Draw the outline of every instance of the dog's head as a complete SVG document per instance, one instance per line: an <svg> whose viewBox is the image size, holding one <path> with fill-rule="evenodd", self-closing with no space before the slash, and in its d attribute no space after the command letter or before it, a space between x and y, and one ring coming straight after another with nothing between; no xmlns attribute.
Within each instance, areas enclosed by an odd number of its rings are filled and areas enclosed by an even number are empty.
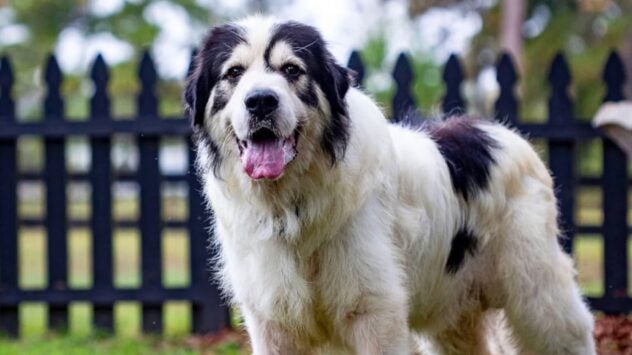
<svg viewBox="0 0 632 355"><path fill-rule="evenodd" d="M344 154L348 138L348 117L344 98L350 84L349 72L335 62L318 31L312 27L295 22L277 22L268 18L254 17L235 23L214 27L208 32L195 58L194 69L187 81L184 96L187 114L192 119L194 128L201 140L217 174L223 164L239 164L242 171L255 180L264 179L277 180L294 165L305 167L320 154L335 164Z"/></svg>

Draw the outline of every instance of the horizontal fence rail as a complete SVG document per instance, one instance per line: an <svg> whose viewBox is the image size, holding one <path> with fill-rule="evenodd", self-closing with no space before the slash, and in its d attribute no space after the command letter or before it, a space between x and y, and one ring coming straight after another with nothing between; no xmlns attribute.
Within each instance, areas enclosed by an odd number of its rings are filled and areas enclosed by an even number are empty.
<svg viewBox="0 0 632 355"><path fill-rule="evenodd" d="M157 75L150 54L144 53L139 70L141 89L137 99L137 117L129 121L114 121L110 112L110 97L107 91L109 72L101 54L94 61L90 76L95 89L90 101L90 119L82 122L64 121L64 102L60 94L60 86L63 78L55 57L49 57L44 75L47 92L44 104L44 116L42 122L22 123L17 121L11 94L13 75L9 58L3 57L0 66L0 168L2 172L0 198L0 332L16 336L19 328L18 307L23 302L45 302L48 306L49 329L64 330L68 327L68 306L70 302L87 301L92 303L94 326L100 330L112 331L114 326L114 303L121 301L136 301L142 304L142 329L146 332L158 332L162 330L163 305L166 301L183 300L191 303L192 329L196 334L214 332L230 326L228 309L211 277L208 261L214 256L208 248L208 228L210 218L201 197L201 187L194 173L195 148L188 142L189 166L186 173L175 176L162 176L158 167L158 143L161 136L190 136L191 126L183 119L166 119L158 116L158 100L155 93ZM44 225L47 236L47 288L34 290L18 288L18 228ZM136 289L116 289L113 282L113 230L120 227L136 228L140 231L141 285ZM162 285L161 236L163 228L185 228L189 234L190 286L182 288L166 288ZM68 287L67 252L67 231L76 227L89 227L92 237L92 260L93 286L88 289L73 289ZM164 221L160 214L160 185L163 181L187 183L189 200L187 221ZM18 218L16 189L18 181L44 181L46 188L46 215L42 218ZM139 220L113 221L111 185L119 181L136 182L140 188ZM136 135L140 159L138 172L120 174L113 171L111 159L111 136L117 133ZM42 173L22 173L17 171L16 154L17 138L23 135L36 135L44 138L45 154L45 167ZM80 135L89 137L91 156L90 170L86 173L67 173L64 150L65 136ZM91 186L91 220L71 220L66 213L66 187L68 182L89 182Z"/></svg>
<svg viewBox="0 0 632 355"><path fill-rule="evenodd" d="M85 121L66 121L64 115L64 100L60 93L63 77L54 55L48 59L44 72L46 91L42 121L36 122L20 122L16 120L12 90L14 82L12 66L8 56L0 59L0 332L17 337L19 326L19 305L25 302L45 302L48 306L49 328L62 331L68 327L68 307L71 302L83 301L92 303L94 327L111 332L114 327L114 305L121 301L136 301L142 304L142 330L149 333L162 331L163 303L172 300L190 301L192 311L192 330L197 333L214 332L229 326L229 311L209 273L214 250L209 249L208 234L212 217L204 207L200 184L194 173L195 149L187 139L188 168L186 173L163 175L158 164L160 139L165 136L191 137L191 125L181 117L161 117L158 112L158 99L155 89L158 78L151 55L143 53L138 72L140 86L135 117L123 120L112 118L111 99L108 93L109 71L101 54L95 59L89 76L95 88L90 103L89 119ZM572 252L575 234L600 234L604 241L604 296L588 299L594 309L609 313L626 313L632 311L632 299L628 296L627 243L630 227L627 223L627 191L632 181L627 173L627 157L615 144L588 123L574 116L572 99L569 93L572 78L565 57L559 53L553 60L548 77L550 91L547 123L538 124L521 122L515 88L519 79L510 55L504 54L499 57L496 69L500 93L494 105L496 119L506 122L531 138L546 140L548 147L548 165L554 176L561 214L560 222L565 234L559 241L567 252ZM18 232L21 227L45 227L47 242L47 288L34 290L19 288ZM169 288L163 287L160 236L165 228L187 229L189 237L190 283L189 287ZM113 231L118 228L137 228L140 236L141 284L138 289L116 288L113 281ZM86 290L68 287L68 230L79 227L90 229L93 285ZM407 56L403 53L397 58L392 75L396 86L392 104L394 121L413 123L421 118L411 89L415 74ZM446 63L442 77L446 88L441 107L446 114L466 113L467 109L461 90L465 75L458 57L452 54ZM582 187L600 188L603 195L603 223L599 225L578 225L575 216L577 190ZM136 172L114 172L111 155L113 134L127 134L135 137L139 152L139 165ZM603 176L580 177L575 163L578 141L600 139L603 145ZM161 186L163 182L186 184L188 216L185 220L165 220L161 215ZM18 172L17 141L22 135L43 137L45 155L43 172ZM133 182L139 186L139 215L137 219L114 219L112 185L119 182ZM44 217L18 217L18 184L31 181L44 183L46 212ZM87 136L90 148L90 166L87 172L67 171L63 147L68 136ZM90 219L71 218L67 212L66 186L77 182L91 185ZM624 71L620 57L614 51L608 59L603 74L606 91L604 102L623 100ZM347 65L355 71L357 83L362 85L366 71L359 52L353 51Z"/></svg>

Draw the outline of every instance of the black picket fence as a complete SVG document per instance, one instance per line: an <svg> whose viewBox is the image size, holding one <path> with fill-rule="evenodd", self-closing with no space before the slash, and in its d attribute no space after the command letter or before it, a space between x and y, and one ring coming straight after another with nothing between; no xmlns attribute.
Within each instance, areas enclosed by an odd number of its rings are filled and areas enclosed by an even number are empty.
<svg viewBox="0 0 632 355"><path fill-rule="evenodd" d="M92 303L94 327L111 331L114 326L114 305L122 300L142 303L142 329L146 332L158 332L162 330L163 304L168 301L183 300L192 304L192 330L196 333L210 333L230 326L228 309L210 278L208 260L214 251L208 249L208 229L210 218L204 208L198 180L194 175L195 152L189 140L188 170L185 174L165 175L160 172L158 159L160 138L167 136L190 137L191 131L188 120L159 117L156 90L157 74L150 54L144 53L139 67L140 91L137 97L137 116L132 120L116 120L112 118L107 88L109 76L107 67L101 56L97 57L90 72L95 91L90 100L90 117L84 121L64 120L64 101L60 93L62 76L55 57L50 57L44 71L44 81L47 89L42 120L38 122L17 122L11 92L14 79L9 59L3 56L0 66L0 332L15 336L19 328L19 306L25 302L42 302L48 304L50 329L63 329L68 327L68 304L79 301ZM568 252L572 251L573 236L578 233L602 235L604 243L604 293L602 297L588 299L593 308L608 313L626 313L632 310L632 301L627 292L627 242L629 230L627 219L627 190L629 182L626 156L617 146L589 124L576 119L568 92L571 79L567 63L562 55L555 56L548 78L551 89L548 121L543 124L522 123L518 118L518 101L513 92L518 79L509 55L502 55L496 68L500 95L495 105L496 117L509 123L531 137L547 140L549 167L554 175L561 212L561 222L567 236L561 241ZM18 232L22 226L44 226L47 236L47 287L43 289L23 289L19 287ZM116 288L113 282L113 228L134 227L140 230L142 282L140 288ZM186 228L189 237L190 283L189 287L167 288L163 286L160 236L163 228ZM92 234L92 288L76 289L68 285L67 250L68 227L87 226ZM140 213L137 221L115 221L112 214L112 185L119 181L135 181L140 189ZM414 76L409 60L403 53L397 60L393 74L397 88L392 104L394 117L415 117L409 114L416 106L410 89ZM602 187L604 224L600 225L576 225L574 214L577 189L585 186ZM42 219L26 219L19 216L17 191L20 181L42 180L46 186L46 213ZM161 215L161 185L164 181L185 183L188 187L188 218L184 221L164 220ZM139 166L135 173L114 173L111 160L112 138L114 134L135 135L139 151ZM18 170L16 150L17 142L22 135L43 137L45 150L45 167L42 173L23 173ZM580 177L575 166L576 147L582 140L603 139L603 175L597 178ZM441 104L444 112L464 111L466 103L460 92L464 75L457 56L450 56L442 75L447 90ZM77 181L91 184L91 217L88 222L71 220L67 213L66 186ZM89 173L68 173L63 146L69 136L83 136L89 139L91 156ZM613 52L607 60L603 76L607 91L604 101L623 101L624 70L620 57ZM357 72L360 84L365 74L359 53L353 52L348 65Z"/></svg>

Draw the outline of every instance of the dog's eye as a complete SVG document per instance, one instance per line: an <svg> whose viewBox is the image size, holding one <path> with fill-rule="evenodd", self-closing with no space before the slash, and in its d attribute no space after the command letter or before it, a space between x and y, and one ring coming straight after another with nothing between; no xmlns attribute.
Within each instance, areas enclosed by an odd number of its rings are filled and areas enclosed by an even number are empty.
<svg viewBox="0 0 632 355"><path fill-rule="evenodd" d="M301 68L299 66L292 64L285 64L281 69L284 74L290 77L295 77L301 74L302 72Z"/></svg>
<svg viewBox="0 0 632 355"><path fill-rule="evenodd" d="M243 74L244 70L245 69L241 66L234 66L230 68L226 71L225 78L233 80L238 78Z"/></svg>

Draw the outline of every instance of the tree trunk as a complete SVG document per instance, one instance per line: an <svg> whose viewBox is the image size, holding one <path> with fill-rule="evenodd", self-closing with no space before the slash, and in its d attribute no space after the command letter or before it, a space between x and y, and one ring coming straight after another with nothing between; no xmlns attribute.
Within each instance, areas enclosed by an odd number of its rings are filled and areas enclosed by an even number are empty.
<svg viewBox="0 0 632 355"><path fill-rule="evenodd" d="M522 27L524 20L526 9L526 4L524 0L501 0L500 4L501 8L500 48L501 50L510 53L517 67L518 71L522 72L523 68L523 48Z"/></svg>

